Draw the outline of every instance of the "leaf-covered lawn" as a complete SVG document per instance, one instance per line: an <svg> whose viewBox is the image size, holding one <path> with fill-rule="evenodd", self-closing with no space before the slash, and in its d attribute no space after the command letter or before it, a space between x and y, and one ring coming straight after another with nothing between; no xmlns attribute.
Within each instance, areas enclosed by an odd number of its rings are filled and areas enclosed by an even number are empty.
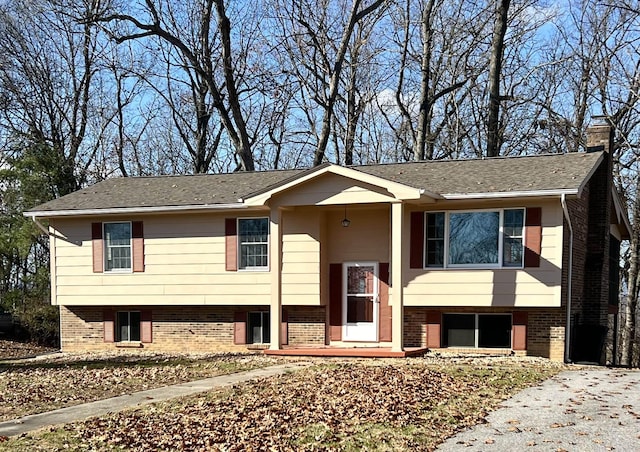
<svg viewBox="0 0 640 452"><path fill-rule="evenodd" d="M194 357L155 354L151 355L94 355L68 356L43 360L0 364L0 421L10 420L28 415L153 388L276 364L277 360L263 355L239 355L235 354Z"/></svg>
<svg viewBox="0 0 640 452"><path fill-rule="evenodd" d="M42 346L27 342L12 341L0 339L0 361L4 360L25 358L55 352L57 349Z"/></svg>
<svg viewBox="0 0 640 452"><path fill-rule="evenodd" d="M12 450L194 450L433 450L437 444L463 427L477 423L502 400L523 388L539 382L557 372L560 367L536 364L480 367L475 365L455 364L434 365L422 360L352 362L321 365L278 377L269 378L171 402L155 404L139 410L131 410L66 426L59 429L6 442L6 447Z"/></svg>

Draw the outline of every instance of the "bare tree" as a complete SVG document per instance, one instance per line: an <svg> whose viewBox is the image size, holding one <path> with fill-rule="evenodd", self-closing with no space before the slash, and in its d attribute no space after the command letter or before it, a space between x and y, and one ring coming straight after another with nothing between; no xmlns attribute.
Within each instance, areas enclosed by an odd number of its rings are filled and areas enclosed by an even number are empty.
<svg viewBox="0 0 640 452"><path fill-rule="evenodd" d="M195 93L196 103L200 102L204 96L211 96L212 103L239 158L239 169L251 171L255 168L250 138L244 113L242 109L239 90L241 83L232 51L232 26L223 0L203 0L177 5L169 1L161 1L145 0L143 5L138 5L143 12L144 17L136 17L111 5L100 5L85 18L88 23L114 23L118 25L124 23L133 26L134 30L128 33L111 30L117 42L153 37L166 42L173 47L188 66L202 82ZM197 24L192 21L187 25L196 27L199 42L195 43L185 39L177 11L189 17L192 13L197 16ZM206 113L199 106L200 134L204 132ZM215 29L211 29L212 22L216 24Z"/></svg>

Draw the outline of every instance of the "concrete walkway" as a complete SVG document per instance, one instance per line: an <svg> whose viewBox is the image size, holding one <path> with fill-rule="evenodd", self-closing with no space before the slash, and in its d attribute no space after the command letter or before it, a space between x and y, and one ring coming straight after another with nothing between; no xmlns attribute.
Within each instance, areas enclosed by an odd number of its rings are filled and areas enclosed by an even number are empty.
<svg viewBox="0 0 640 452"><path fill-rule="evenodd" d="M53 411L27 416L17 419L0 423L0 436L13 436L28 432L48 426L78 421L95 416L99 416L129 408L133 408L157 402L194 394L259 378L273 376L295 371L310 364L294 362L215 377L138 392L121 396L64 408Z"/></svg>
<svg viewBox="0 0 640 452"><path fill-rule="evenodd" d="M487 423L475 426L450 438L436 449L442 451L506 451L519 450L523 452L544 451L578 451L582 452L597 451L640 451L640 371L632 370L594 368L590 369L564 372L536 387L529 388L504 402L501 408L491 413L487 418Z"/></svg>

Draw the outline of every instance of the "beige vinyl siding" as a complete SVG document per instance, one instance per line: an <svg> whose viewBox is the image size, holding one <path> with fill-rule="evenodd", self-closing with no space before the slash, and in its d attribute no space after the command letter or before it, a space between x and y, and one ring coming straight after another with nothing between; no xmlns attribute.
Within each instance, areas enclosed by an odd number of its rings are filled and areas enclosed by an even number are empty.
<svg viewBox="0 0 640 452"><path fill-rule="evenodd" d="M309 208L297 208L285 212L283 221L282 248L282 275L281 279L282 289L282 305L320 305L320 236L321 218L320 213L317 209Z"/></svg>
<svg viewBox="0 0 640 452"><path fill-rule="evenodd" d="M58 219L51 222L55 232L73 241L82 242L81 246L56 238L55 268L54 277L56 290L52 295L56 304L67 305L226 305L230 304L249 305L266 305L270 302L271 280L269 271L225 271L225 251L224 218L239 214L158 215L141 218L109 218L109 221L126 220L144 220L145 252L145 271L141 273L92 273L91 219ZM249 214L243 210L242 215L262 216L255 213Z"/></svg>
<svg viewBox="0 0 640 452"><path fill-rule="evenodd" d="M389 262L390 222L389 209L386 205L382 207L369 208L347 208L347 217L351 222L349 226L345 228L340 224L345 215L343 210L329 212L327 216L327 233L328 237L327 244L328 258L331 263L337 263L359 261Z"/></svg>
<svg viewBox="0 0 640 452"><path fill-rule="evenodd" d="M542 207L542 237L541 260L539 268L510 269L506 268L496 269L406 269L404 296L404 306L431 306L512 307L559 307L561 303L562 228L563 214L559 200L531 203L524 204L485 204L481 208ZM474 208L470 205L454 204L455 208L465 209Z"/></svg>
<svg viewBox="0 0 640 452"><path fill-rule="evenodd" d="M385 189L359 181L333 174L326 174L277 195L277 199L270 205L291 206L324 206L381 203L395 200Z"/></svg>

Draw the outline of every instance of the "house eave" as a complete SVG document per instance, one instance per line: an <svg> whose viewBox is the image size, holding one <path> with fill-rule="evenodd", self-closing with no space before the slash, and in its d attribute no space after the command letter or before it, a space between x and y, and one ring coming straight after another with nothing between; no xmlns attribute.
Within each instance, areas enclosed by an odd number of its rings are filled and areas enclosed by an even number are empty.
<svg viewBox="0 0 640 452"><path fill-rule="evenodd" d="M524 197L528 198L535 197L558 197L564 194L565 196L578 195L579 191L578 189L561 189L559 190L542 190L520 191L498 192L461 193L449 193L441 195L443 199L448 200L483 199L510 198L520 198Z"/></svg>
<svg viewBox="0 0 640 452"><path fill-rule="evenodd" d="M242 203L230 203L227 204L193 205L171 206L128 207L85 209L72 209L49 211L28 211L23 213L24 216L32 218L47 218L62 217L85 216L122 215L157 213L214 211L221 210L245 209L249 207Z"/></svg>

